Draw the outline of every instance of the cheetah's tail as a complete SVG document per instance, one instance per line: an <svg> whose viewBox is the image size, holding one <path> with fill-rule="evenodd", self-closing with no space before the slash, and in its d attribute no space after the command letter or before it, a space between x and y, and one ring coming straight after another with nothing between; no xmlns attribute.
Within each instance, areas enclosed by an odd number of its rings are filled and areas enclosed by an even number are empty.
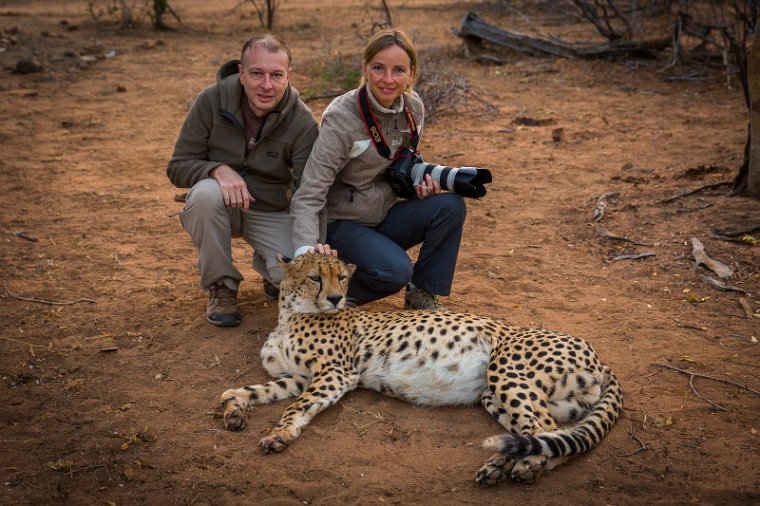
<svg viewBox="0 0 760 506"><path fill-rule="evenodd" d="M597 446L619 418L622 408L622 392L619 382L614 374L608 367L604 366L603 395L590 411L577 422L571 426L556 430L535 435L520 435L509 433L494 436L484 441L483 447L490 450L517 456L537 455L542 454L550 458L577 455L588 451Z"/></svg>

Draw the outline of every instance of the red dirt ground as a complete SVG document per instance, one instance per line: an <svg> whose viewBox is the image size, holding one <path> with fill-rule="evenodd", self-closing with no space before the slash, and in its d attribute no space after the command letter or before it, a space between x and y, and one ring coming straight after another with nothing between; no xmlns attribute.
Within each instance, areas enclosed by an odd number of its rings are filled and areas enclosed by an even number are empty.
<svg viewBox="0 0 760 506"><path fill-rule="evenodd" d="M181 206L163 171L188 105L257 25L253 16L230 12L236 2L171 1L185 23L179 30L159 33L144 29L122 32L88 17L83 0L1 1L0 209L2 216L0 322L0 503L7 504L639 504L760 504L758 396L739 385L759 391L760 248L710 237L712 229L760 225L760 202L728 196L729 186L719 186L667 202L660 201L686 190L731 179L741 161L748 119L738 83L713 67L702 80L665 81L687 68L664 69L663 61L574 61L508 56L505 66L481 66L462 56L461 41L450 32L472 8L490 22L525 32L532 28L518 13L475 2L396 1L398 25L413 35L423 52L436 55L467 79L473 93L499 110L490 114L477 99L456 111L444 110L426 128L421 148L427 160L492 168L496 178L484 200L471 202L453 294L444 303L451 309L495 316L519 325L552 328L587 338L621 379L625 392L625 415L599 448L547 474L534 486L507 483L489 490L475 487L473 474L488 456L479 442L501 430L481 407L419 408L367 391L355 391L316 419L284 454L261 456L256 443L283 411L285 403L255 408L243 433L225 432L218 416L218 397L224 389L267 380L257 354L276 318L276 308L264 298L246 246L236 243L234 252L247 279L240 292L245 318L239 329L217 329L204 322L205 295L197 289L194 252L175 215ZM294 46L296 87L307 95L331 90L318 69L338 57L356 61L369 22L364 0L283 2L277 29ZM735 270L726 282L746 292L721 292L704 284L699 275L715 275L693 261L689 239L702 239L709 255ZM547 32L578 35L589 31L576 20L562 24L552 11L525 5L522 11ZM735 385L694 377L695 391L726 411L695 395L688 376L654 364L658 363L732 381ZM591 220L597 197L616 191L600 224ZM31 74L11 73L20 58L35 58L44 70ZM373 304L368 309L400 308L400 295ZM617 254L657 253L641 260L612 261ZM599 227L647 245L603 238ZM516 124L518 116L547 121L537 127ZM68 305L52 305L21 298L58 302L92 299ZM310 101L317 118L328 101ZM551 140L555 128L564 129L561 143Z"/></svg>

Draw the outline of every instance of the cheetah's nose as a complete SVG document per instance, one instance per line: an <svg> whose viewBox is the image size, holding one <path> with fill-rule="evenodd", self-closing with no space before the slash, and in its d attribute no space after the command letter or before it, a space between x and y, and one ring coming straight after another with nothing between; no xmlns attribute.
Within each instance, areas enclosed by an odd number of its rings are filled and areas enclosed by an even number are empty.
<svg viewBox="0 0 760 506"><path fill-rule="evenodd" d="M327 300L331 302L334 306L337 306L339 302L343 299L343 295L335 294L336 295L331 295L327 296Z"/></svg>

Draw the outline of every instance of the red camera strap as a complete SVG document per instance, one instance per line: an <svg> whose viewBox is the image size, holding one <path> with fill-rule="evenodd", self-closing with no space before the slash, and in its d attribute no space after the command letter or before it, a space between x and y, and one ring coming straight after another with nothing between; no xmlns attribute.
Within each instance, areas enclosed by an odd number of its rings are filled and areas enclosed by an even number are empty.
<svg viewBox="0 0 760 506"><path fill-rule="evenodd" d="M391 150L384 138L383 134L377 126L377 122L371 107L366 86L360 88L358 94L358 102L362 119L373 143L376 149L380 155L388 159L392 159L391 154ZM409 107L405 101L404 109L409 127L411 138L411 148L416 152L419 141L419 134L416 122Z"/></svg>

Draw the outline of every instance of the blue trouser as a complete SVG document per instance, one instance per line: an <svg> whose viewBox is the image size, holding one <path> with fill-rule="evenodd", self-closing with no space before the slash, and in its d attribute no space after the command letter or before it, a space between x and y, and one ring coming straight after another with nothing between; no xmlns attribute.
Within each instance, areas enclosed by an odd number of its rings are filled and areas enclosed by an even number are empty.
<svg viewBox="0 0 760 506"><path fill-rule="evenodd" d="M449 295L453 280L466 212L466 207L462 197L454 193L443 193L431 197L400 202L393 206L384 220L378 226L371 228L352 221L340 220L330 223L327 228L327 242L333 248L338 250L340 258L357 266L349 287L348 296L359 304L364 304L396 293L411 281L414 285L437 295ZM417 261L413 264L405 250L422 243Z"/></svg>

